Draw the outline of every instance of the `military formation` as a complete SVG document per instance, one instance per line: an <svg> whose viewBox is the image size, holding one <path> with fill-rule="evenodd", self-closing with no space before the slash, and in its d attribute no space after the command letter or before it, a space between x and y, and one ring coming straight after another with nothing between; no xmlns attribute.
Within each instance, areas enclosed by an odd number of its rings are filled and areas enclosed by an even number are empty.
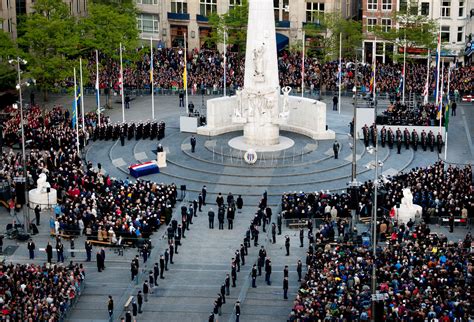
<svg viewBox="0 0 474 322"><path fill-rule="evenodd" d="M144 139L148 139L152 140L156 139L160 140L164 138L165 134L165 122L161 121L160 122L154 121L148 121L146 122L129 122L112 124L112 123L101 124L100 126L95 127L93 134L93 140L121 140L122 145L124 145L125 139L131 140L134 138L137 140Z"/></svg>
<svg viewBox="0 0 474 322"><path fill-rule="evenodd" d="M411 133L406 127L403 131L399 128L394 132L391 128L386 129L384 125L379 132L374 122L369 128L366 123L362 129L363 135L363 140L366 148L370 145L376 146L376 144L379 140L383 148L387 144L390 149L392 149L396 146L398 155L400 154L403 146L408 150L411 146L415 152L418 150L418 146L420 145L424 152L429 148L432 153L436 146L438 153L441 153L444 144L442 135L438 132L436 136L431 130L427 133L423 129L420 135L414 128Z"/></svg>

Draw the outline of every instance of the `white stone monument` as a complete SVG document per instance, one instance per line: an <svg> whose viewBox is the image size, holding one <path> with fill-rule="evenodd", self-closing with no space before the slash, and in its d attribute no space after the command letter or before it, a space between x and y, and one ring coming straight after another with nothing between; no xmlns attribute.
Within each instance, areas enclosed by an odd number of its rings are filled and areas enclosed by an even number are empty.
<svg viewBox="0 0 474 322"><path fill-rule="evenodd" d="M243 89L236 90L236 96L213 99L207 102L207 125L197 129L198 134L209 136L219 135L228 132L243 130L243 137L238 137L229 141L229 145L234 148L247 151L252 149L258 152L280 150L290 148L294 143L291 139L280 136L280 129L299 133L315 139L335 139L335 133L326 129L326 104L306 98L288 96L292 88L286 87L280 90L278 68L278 63L274 11L274 4L272 0L249 0L249 11L245 66L244 83Z"/></svg>
<svg viewBox="0 0 474 322"><path fill-rule="evenodd" d="M421 217L422 211L422 207L413 203L413 196L411 192L410 188L404 188L403 191L403 197L401 201L400 208L398 209L395 208L395 216L399 224L404 223L406 224L411 218L414 222L416 217Z"/></svg>
<svg viewBox="0 0 474 322"><path fill-rule="evenodd" d="M45 173L41 173L37 181L37 188L33 189L29 191L29 198L30 208L34 208L37 204L43 207L46 206L50 207L57 204L57 191L51 187L49 183L47 182L47 178ZM49 188L49 193L48 191Z"/></svg>

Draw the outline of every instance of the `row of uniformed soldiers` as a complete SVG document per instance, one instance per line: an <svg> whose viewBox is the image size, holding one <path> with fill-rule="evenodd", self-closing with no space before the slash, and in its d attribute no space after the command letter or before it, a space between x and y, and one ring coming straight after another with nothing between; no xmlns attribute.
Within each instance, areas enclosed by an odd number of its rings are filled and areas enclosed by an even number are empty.
<svg viewBox="0 0 474 322"><path fill-rule="evenodd" d="M128 123L102 124L94 128L93 135L93 140L115 140L120 139L123 143L126 137L130 141L134 138L137 140L150 138L152 140L156 138L160 141L165 135L165 121L155 122L148 121L146 122L137 122L139 123L132 122Z"/></svg>
<svg viewBox="0 0 474 322"><path fill-rule="evenodd" d="M438 153L441 153L442 147L444 143L442 135L439 132L435 139L434 133L430 130L427 134L424 129L419 135L415 128L411 133L406 127L402 132L399 127L394 134L392 128L386 129L384 125L380 131L380 141L383 148L387 142L390 149L393 149L395 143L400 154L403 144L407 150L412 146L416 152L420 143L422 148L426 152L428 147L433 153L435 145L437 147ZM378 139L378 132L374 123L369 129L366 123L362 129L363 133L363 138L365 146L368 147L370 142L375 146Z"/></svg>

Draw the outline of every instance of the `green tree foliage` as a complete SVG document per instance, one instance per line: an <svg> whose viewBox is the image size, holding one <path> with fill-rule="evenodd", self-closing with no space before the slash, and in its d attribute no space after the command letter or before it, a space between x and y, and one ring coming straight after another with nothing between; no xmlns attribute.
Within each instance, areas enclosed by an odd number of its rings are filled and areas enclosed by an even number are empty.
<svg viewBox="0 0 474 322"><path fill-rule="evenodd" d="M438 27L437 23L434 20L422 15L418 15L418 4L414 1L410 1L404 5L401 11L394 13L392 20L394 25L398 23L399 28L392 27L390 30L386 30L381 27L377 27L374 31L374 33L377 37L389 42L398 47L404 47L404 46L416 48L434 49L436 47ZM394 58L398 58L396 54Z"/></svg>
<svg viewBox="0 0 474 322"><path fill-rule="evenodd" d="M248 0L242 0L241 6L235 6L226 13L221 15L215 14L215 13L209 16L209 23L212 29L210 34L205 41L208 46L214 46L219 43L223 43L224 31L227 31L227 35L226 44L235 46L239 52L245 50L247 34L248 12Z"/></svg>
<svg viewBox="0 0 474 322"><path fill-rule="evenodd" d="M15 44L7 33L1 30L0 31L0 90L11 88L15 86L16 73L14 67L8 61L13 58L17 57L20 53Z"/></svg>
<svg viewBox="0 0 474 322"><path fill-rule="evenodd" d="M361 23L357 21L344 19L340 14L334 13L328 13L320 17L318 23L309 23L305 25L304 29L306 37L310 39L308 47L308 52L309 56L314 56L323 62L337 59L339 55L340 34L342 34L342 57L355 57L357 48L360 48L362 43L362 28Z"/></svg>
<svg viewBox="0 0 474 322"><path fill-rule="evenodd" d="M22 35L18 40L19 44L24 48L28 50L27 54L29 63L27 67L32 78L37 80L38 87L42 90L46 97L46 93L55 89L55 84L63 80L72 75L72 63L71 59L77 56L77 46L79 39L79 35L73 18L69 13L68 7L60 0L37 0L33 6L34 12L26 17L25 21L21 26Z"/></svg>

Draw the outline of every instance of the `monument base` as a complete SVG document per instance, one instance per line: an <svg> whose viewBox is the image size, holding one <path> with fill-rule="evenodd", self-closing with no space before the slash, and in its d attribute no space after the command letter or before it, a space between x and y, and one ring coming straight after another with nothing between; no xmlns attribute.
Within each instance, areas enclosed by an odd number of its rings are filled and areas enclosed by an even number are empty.
<svg viewBox="0 0 474 322"><path fill-rule="evenodd" d="M264 124L252 123L248 123L244 125L244 138L247 145L254 146L262 146L260 147L278 145L280 137L279 136L279 127L280 126L268 123Z"/></svg>
<svg viewBox="0 0 474 322"><path fill-rule="evenodd" d="M30 208L34 208L36 205L40 205L42 208L47 207L52 207L52 206L57 204L57 193L56 189L50 188L50 192L42 192L37 190L39 189L34 189L30 190L28 194L29 198Z"/></svg>
<svg viewBox="0 0 474 322"><path fill-rule="evenodd" d="M415 221L416 217L421 217L422 213L422 207L418 205L412 205L411 207L407 207L407 206L402 204L399 209L393 209L395 210L395 214L394 219L396 219L397 220L399 224L404 224L408 223L409 220Z"/></svg>
<svg viewBox="0 0 474 322"><path fill-rule="evenodd" d="M291 148L294 144L293 140L289 138L281 136L279 138L279 143L277 144L267 146L263 146L248 144L244 136L240 136L232 139L228 142L229 146L237 150L243 151L247 151L251 149L257 152L273 152L280 151Z"/></svg>

